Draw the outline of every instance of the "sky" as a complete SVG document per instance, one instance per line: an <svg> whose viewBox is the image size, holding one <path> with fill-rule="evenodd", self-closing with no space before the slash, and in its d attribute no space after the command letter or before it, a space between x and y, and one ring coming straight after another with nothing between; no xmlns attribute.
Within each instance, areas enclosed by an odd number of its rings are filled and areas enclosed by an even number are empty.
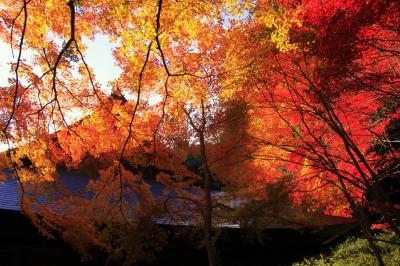
<svg viewBox="0 0 400 266"><path fill-rule="evenodd" d="M116 45L110 42L107 36L101 35L97 35L94 41L87 39L84 40L85 46L86 44L88 48L85 54L85 59L89 66L93 68L96 79L102 86L103 90L107 88L107 83L112 80L116 78L121 74L122 70L115 65L115 61L112 55L112 50ZM16 57L13 60L10 46L5 43L0 41L0 86L5 86L8 82L8 78L14 74L9 72L10 68L8 64L13 61L16 62ZM27 54L26 50L23 54Z"/></svg>
<svg viewBox="0 0 400 266"><path fill-rule="evenodd" d="M93 70L97 82L100 82L102 90L109 91L108 82L117 78L123 71L115 65L116 62L112 55L112 50L116 45L110 42L107 36L101 35L97 35L93 41L86 39L83 41L88 48L85 54L85 59L88 64ZM0 87L8 85L8 78L12 77L14 74L10 72L10 68L9 63L17 61L16 60L17 53L13 59L10 46L0 40ZM6 150L8 146L4 143L0 143L0 152ZM22 53L25 57L29 57L29 50Z"/></svg>
<svg viewBox="0 0 400 266"><path fill-rule="evenodd" d="M88 47L87 53L86 51L85 59L90 66L94 69L94 73L97 81L101 84L103 89L107 88L107 83L112 80L118 78L122 71L119 67L115 66L115 60L112 55L112 50L116 45L110 42L107 36L101 35L97 35L94 41L86 39L84 42Z"/></svg>

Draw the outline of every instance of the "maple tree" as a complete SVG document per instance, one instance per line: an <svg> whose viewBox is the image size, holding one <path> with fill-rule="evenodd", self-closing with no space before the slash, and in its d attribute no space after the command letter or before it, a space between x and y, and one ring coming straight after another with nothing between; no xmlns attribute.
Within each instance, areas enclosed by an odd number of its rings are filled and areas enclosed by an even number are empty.
<svg viewBox="0 0 400 266"><path fill-rule="evenodd" d="M352 1L334 2L307 1L302 7L303 25L293 28L293 40L298 40L297 47L288 52L284 50L269 53L264 60L260 62L259 74L252 74L263 79L250 81L249 89L254 88L254 95L249 98L260 106L255 106L255 116L268 116L271 130L265 135L265 124L259 128L255 125L255 139L264 146L255 156L263 160L280 161L286 171L292 171L301 178L296 194L301 198L304 190L309 195L317 193L318 203L322 204L325 197L328 202L341 198L345 200L332 206L326 205L326 211L339 211L345 214L347 206L352 214L360 219L363 230L381 265L383 261L369 231L371 225L364 208L378 209L387 223L399 235L397 220L398 211L384 191L380 182L384 177L376 172L373 163L380 159L369 150L373 143L382 141L383 126L398 115L397 107L375 116L388 99L398 103L398 71L391 60L397 60L397 53L386 46L389 39L394 43L398 42L398 31L389 25L398 19L398 4L391 1ZM372 191L373 197L367 204L365 201L365 191ZM280 152L271 152L270 147L280 148ZM319 193L324 190L324 197Z"/></svg>
<svg viewBox="0 0 400 266"><path fill-rule="evenodd" d="M112 259L130 262L147 258L149 254L142 239L147 239L151 250L158 250L166 236L152 218L168 216L172 220L203 223L204 241L210 265L219 265L214 244L213 228L217 222L232 219L222 211L230 208L223 202L239 198L264 200L272 197L275 187L285 186L285 202L299 208L306 206L311 211L358 218L364 233L379 262L383 264L373 236L368 211L376 211L398 236L398 203L393 201L382 186L382 180L398 171L397 135L386 131L398 122L399 92L399 40L400 4L396 1L315 0L299 1L275 0L158 1L26 0L16 1L2 0L0 34L2 40L10 45L15 56L10 66L13 76L1 90L1 141L9 145L8 161L2 158L1 165L13 169L21 188L21 208L48 237L58 232L78 250L88 256L93 245L108 253ZM117 45L112 54L123 73L110 83L111 94L102 89L85 57L85 38L93 39L98 35L105 35ZM59 189L67 197L38 199L38 195L50 190L51 184L61 184L60 169L92 175L85 189L94 195L90 197L73 195L64 189ZM154 169L152 177L164 185L163 196L154 197L144 169ZM199 169L192 171L183 162L194 154L199 156ZM212 182L224 184L224 194L217 196L211 194ZM155 95L162 99L155 103L150 100ZM129 242L133 248L126 250Z"/></svg>

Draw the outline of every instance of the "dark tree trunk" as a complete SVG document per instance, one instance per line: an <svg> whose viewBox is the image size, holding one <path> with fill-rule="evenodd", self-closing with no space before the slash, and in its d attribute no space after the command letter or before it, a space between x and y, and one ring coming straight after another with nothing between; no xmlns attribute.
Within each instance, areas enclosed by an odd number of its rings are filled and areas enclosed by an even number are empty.
<svg viewBox="0 0 400 266"><path fill-rule="evenodd" d="M209 262L209 266L215 266L219 265L215 247L214 242L212 236L212 210L211 187L211 181L212 176L209 168L207 159L206 154L204 136L204 131L199 132L200 144L200 148L201 154L204 173L204 209L203 213L204 221L204 241L206 248Z"/></svg>

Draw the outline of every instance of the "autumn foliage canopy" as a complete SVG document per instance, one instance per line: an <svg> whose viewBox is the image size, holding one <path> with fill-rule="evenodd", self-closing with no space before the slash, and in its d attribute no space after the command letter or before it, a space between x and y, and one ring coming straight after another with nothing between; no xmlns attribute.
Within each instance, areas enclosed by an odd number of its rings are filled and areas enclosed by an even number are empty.
<svg viewBox="0 0 400 266"><path fill-rule="evenodd" d="M397 231L399 202L383 184L399 178L400 138L400 2L392 0L215 0L211 1L149 0L0 0L0 39L11 47L14 59L9 65L12 77L0 87L0 140L9 147L1 159L1 167L11 169L21 188L21 210L30 217L43 233L52 236L57 232L86 256L92 246L111 253L113 258L133 261L148 257L148 249L139 245L146 238L156 250L165 237L154 222L156 217L178 221L196 221L209 228L219 223L237 221L237 214L228 210L231 200L270 201L284 190L286 209L303 210L295 215L297 220L306 222L307 212L359 218L364 229L371 227L370 213L380 217L380 222ZM115 45L113 56L122 73L105 88L98 83L93 68L85 59L88 39L93 40L98 36L105 36ZM84 196L72 193L61 184L60 173L69 172L90 177ZM151 189L154 182L163 184L163 195L155 196ZM127 253L120 251L130 240L136 247ZM212 244L208 245L205 231L205 243L211 262ZM158 232L157 239L149 239L146 232ZM223 191L217 195L210 192L216 185ZM130 232L134 237L124 238L123 230ZM64 196L53 197L55 190ZM283 188L279 193L271 188Z"/></svg>

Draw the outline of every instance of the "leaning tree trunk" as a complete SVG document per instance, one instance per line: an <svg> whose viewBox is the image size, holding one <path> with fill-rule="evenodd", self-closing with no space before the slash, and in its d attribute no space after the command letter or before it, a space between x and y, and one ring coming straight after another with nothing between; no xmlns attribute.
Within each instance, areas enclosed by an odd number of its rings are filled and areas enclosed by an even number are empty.
<svg viewBox="0 0 400 266"><path fill-rule="evenodd" d="M364 209L362 209L362 207L356 205L355 201L354 200L351 196L340 174L338 173L337 173L339 181L340 184L342 188L342 192L343 192L352 210L355 214L360 220L361 229L363 234L365 238L368 242L369 246L374 254L378 262L379 266L383 266L385 265L382 258L381 251L377 245L375 244L374 240L371 235L371 230L370 228L371 224L366 214Z"/></svg>
<svg viewBox="0 0 400 266"><path fill-rule="evenodd" d="M392 202L387 196L379 182L377 175L371 167L363 154L356 145L348 134L339 118L337 116L331 106L331 105L322 95L318 94L327 114L329 118L329 123L328 124L338 135L341 138L346 150L365 183L367 185L372 187L374 196L374 200L385 221L389 224L390 228L394 231L397 236L400 237L399 225L397 221L397 217L393 217L391 211L396 211ZM361 168L359 164L359 161L368 171L373 182L369 182L367 176Z"/></svg>

